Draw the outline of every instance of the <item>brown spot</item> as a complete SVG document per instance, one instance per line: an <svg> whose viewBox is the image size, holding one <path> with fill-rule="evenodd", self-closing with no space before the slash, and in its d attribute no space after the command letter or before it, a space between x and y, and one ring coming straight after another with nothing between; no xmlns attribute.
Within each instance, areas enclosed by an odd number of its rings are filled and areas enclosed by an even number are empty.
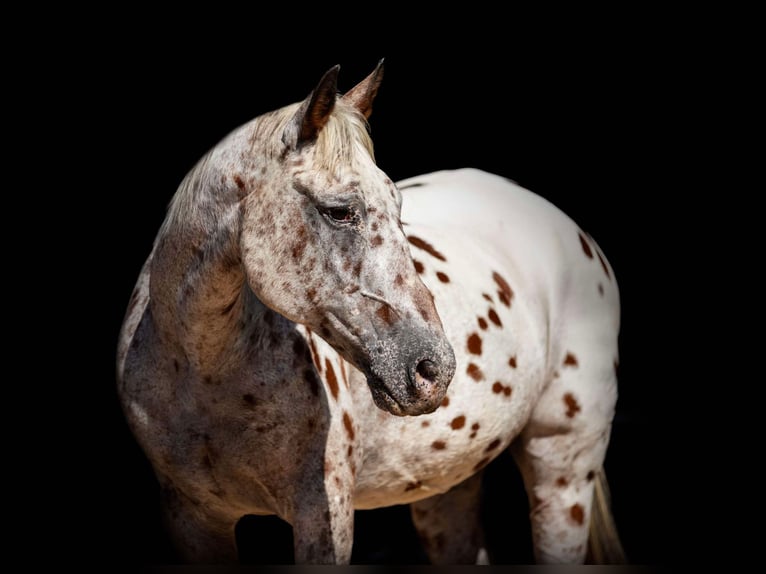
<svg viewBox="0 0 766 574"><path fill-rule="evenodd" d="M502 323L498 315L495 310L490 308L489 312L488 313L489 318L496 326L501 327L502 327Z"/></svg>
<svg viewBox="0 0 766 574"><path fill-rule="evenodd" d="M310 386L311 393L315 396L319 396L319 381L314 370L310 369L304 369L304 378Z"/></svg>
<svg viewBox="0 0 766 574"><path fill-rule="evenodd" d="M337 400L339 389L337 379L332 364L327 357L325 361L326 371L326 379L331 391L333 398Z"/></svg>
<svg viewBox="0 0 766 574"><path fill-rule="evenodd" d="M478 317L478 323L479 327L483 330L486 330L488 326L488 324L486 320L482 317Z"/></svg>
<svg viewBox="0 0 766 574"><path fill-rule="evenodd" d="M484 457L486 458L481 459L473 468L474 471L477 471L485 466L490 462L490 458Z"/></svg>
<svg viewBox="0 0 766 574"><path fill-rule="evenodd" d="M360 261L355 264L353 269L353 273L355 277L359 277L361 273L362 266L362 262Z"/></svg>
<svg viewBox="0 0 766 574"><path fill-rule="evenodd" d="M583 507L579 504L574 504L570 509L570 516L577 524L582 525L584 522L584 511Z"/></svg>
<svg viewBox="0 0 766 574"><path fill-rule="evenodd" d="M478 382L484 379L483 373L479 367L473 363L469 363L466 369L467 374L477 382Z"/></svg>
<svg viewBox="0 0 766 574"><path fill-rule="evenodd" d="M476 333L472 333L467 340L467 347L470 353L478 355L482 355L482 340L480 336Z"/></svg>
<svg viewBox="0 0 766 574"><path fill-rule="evenodd" d="M505 388L504 386L503 392L506 397L508 397L511 395L512 391L512 387L510 386L506 386Z"/></svg>
<svg viewBox="0 0 766 574"><path fill-rule="evenodd" d="M586 478L588 481L592 481L595 477L595 472L592 470L587 473Z"/></svg>
<svg viewBox="0 0 766 574"><path fill-rule="evenodd" d="M602 255L600 251L597 250L597 255L603 269L607 277L607 278L611 280L611 278L609 270L605 260Z"/></svg>
<svg viewBox="0 0 766 574"><path fill-rule="evenodd" d="M317 350L313 339L309 331L308 335L310 350L316 369L320 374L322 371L322 367L319 355Z"/></svg>
<svg viewBox="0 0 766 574"><path fill-rule="evenodd" d="M238 188L242 191L243 191L245 187L245 183L239 174L236 174L233 178Z"/></svg>
<svg viewBox="0 0 766 574"><path fill-rule="evenodd" d="M415 269L418 274L422 274L424 270L424 266L421 262L417 260L413 260L414 265Z"/></svg>
<svg viewBox="0 0 766 574"><path fill-rule="evenodd" d="M491 302L493 302L492 296L486 293L482 293L483 298L488 301Z"/></svg>
<svg viewBox="0 0 766 574"><path fill-rule="evenodd" d="M478 423L473 423L471 427L472 430L476 431L480 428L480 424Z"/></svg>
<svg viewBox="0 0 766 574"><path fill-rule="evenodd" d="M378 234L373 237L371 241L371 245L373 248L379 246L383 243L383 238L382 236Z"/></svg>
<svg viewBox="0 0 766 574"><path fill-rule="evenodd" d="M256 400L254 396L252 394L248 393L248 394L243 395L243 401L250 407L252 407L256 406Z"/></svg>
<svg viewBox="0 0 766 574"><path fill-rule="evenodd" d="M593 258L593 255L590 247L586 239L582 233L578 232L579 239L583 250L585 254L588 258Z"/></svg>
<svg viewBox="0 0 766 574"><path fill-rule="evenodd" d="M493 384L492 388L493 392L498 393L498 394L502 392L504 387L499 381L497 381Z"/></svg>
<svg viewBox="0 0 766 574"><path fill-rule="evenodd" d="M497 448L502 442L501 438L497 438L494 440L486 447L485 452L489 452Z"/></svg>
<svg viewBox="0 0 766 574"><path fill-rule="evenodd" d="M510 358L508 362L508 363L511 368L517 368L517 360L515 355L511 357Z"/></svg>
<svg viewBox="0 0 766 574"><path fill-rule="evenodd" d="M392 313L389 304L383 303L377 308L376 314L382 321L388 325L392 325L395 321L395 317Z"/></svg>
<svg viewBox="0 0 766 574"><path fill-rule="evenodd" d="M600 283L598 283L598 291L600 296L603 296L604 294L604 289L602 284Z"/></svg>
<svg viewBox="0 0 766 574"><path fill-rule="evenodd" d="M510 307L513 296L513 292L509 285L502 276L500 276L498 272L493 272L493 278L499 288L497 292L500 299L502 303L509 307Z"/></svg>
<svg viewBox="0 0 766 574"><path fill-rule="evenodd" d="M446 407L448 406L450 401L449 398L450 397L445 396L442 401L441 404L442 407Z"/></svg>
<svg viewBox="0 0 766 574"><path fill-rule="evenodd" d="M425 420L421 422L421 426L423 427L427 427L430 426L430 422L426 420Z"/></svg>
<svg viewBox="0 0 766 574"><path fill-rule="evenodd" d="M466 417L462 415L460 415L452 420L450 424L451 428L454 430L458 430L462 428L465 424Z"/></svg>
<svg viewBox="0 0 766 574"><path fill-rule="evenodd" d="M570 418L574 417L577 412L581 411L581 408L577 401L571 393L566 393L563 398L564 401L567 407L566 416Z"/></svg>
<svg viewBox="0 0 766 574"><path fill-rule="evenodd" d="M446 262L446 258L429 243L422 239L411 235L407 237L408 241L414 246L425 251L434 257L442 261Z"/></svg>
<svg viewBox="0 0 766 574"><path fill-rule="evenodd" d="M578 362L577 359L573 353L569 352L568 352L565 357L563 363L564 366L570 366L574 367L578 366Z"/></svg>
<svg viewBox="0 0 766 574"><path fill-rule="evenodd" d="M431 446L435 450L442 450L446 448L446 443L443 441L434 441Z"/></svg>
<svg viewBox="0 0 766 574"><path fill-rule="evenodd" d="M314 300L316 296L316 289L312 287L308 289L306 293L308 301L313 303Z"/></svg>
<svg viewBox="0 0 766 574"><path fill-rule="evenodd" d="M406 486L404 491L406 492L420 488L422 485L421 481L417 481L413 482L409 482Z"/></svg>
<svg viewBox="0 0 766 574"><path fill-rule="evenodd" d="M353 453L353 445L348 445L347 452L347 457L351 457Z"/></svg>
<svg viewBox="0 0 766 574"><path fill-rule="evenodd" d="M305 242L298 241L293 244L292 251L292 259L299 259L302 255L304 251L306 246Z"/></svg>
<svg viewBox="0 0 766 574"><path fill-rule="evenodd" d="M450 282L448 275L440 271L436 273L437 277L441 282L446 283Z"/></svg>
<svg viewBox="0 0 766 574"><path fill-rule="evenodd" d="M345 410L343 413L343 423L347 433L350 439L354 441L355 434L352 420L349 414Z"/></svg>
<svg viewBox="0 0 766 574"><path fill-rule="evenodd" d="M377 221L373 221L371 225L371 230L373 231L377 231L379 228L379 224Z"/></svg>
<svg viewBox="0 0 766 574"><path fill-rule="evenodd" d="M561 487L566 487L568 484L568 480L564 477L562 476L556 479L556 486Z"/></svg>
<svg viewBox="0 0 766 574"><path fill-rule="evenodd" d="M397 274L395 278L395 285L400 286L402 286L404 282L404 280L401 274Z"/></svg>

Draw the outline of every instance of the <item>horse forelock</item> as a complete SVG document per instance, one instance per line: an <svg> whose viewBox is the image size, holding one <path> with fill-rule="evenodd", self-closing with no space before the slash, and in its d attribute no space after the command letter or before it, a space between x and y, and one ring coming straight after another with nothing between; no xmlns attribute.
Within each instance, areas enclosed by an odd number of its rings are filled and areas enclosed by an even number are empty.
<svg viewBox="0 0 766 574"><path fill-rule="evenodd" d="M359 111L339 98L336 103L324 126L313 143L313 160L317 168L338 174L345 166L354 167L365 158L374 160L374 146L369 133L367 121ZM296 103L256 118L253 127L251 139L251 154L263 154L268 157L277 158L282 157L284 150L282 135L298 110L300 103Z"/></svg>

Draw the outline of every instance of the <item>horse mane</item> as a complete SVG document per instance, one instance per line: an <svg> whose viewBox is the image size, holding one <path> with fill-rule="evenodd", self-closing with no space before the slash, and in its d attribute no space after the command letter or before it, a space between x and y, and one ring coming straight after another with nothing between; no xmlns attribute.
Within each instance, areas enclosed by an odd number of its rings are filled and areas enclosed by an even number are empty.
<svg viewBox="0 0 766 574"><path fill-rule="evenodd" d="M353 166L358 163L360 157L368 157L374 159L374 149L367 122L362 114L349 104L338 98L332 112L328 117L327 122L319 132L316 140L313 160L318 168L337 174L341 166ZM277 157L283 153L284 147L281 136L301 104L296 103L256 118L252 138L253 149L258 145L264 146L260 151L271 157Z"/></svg>

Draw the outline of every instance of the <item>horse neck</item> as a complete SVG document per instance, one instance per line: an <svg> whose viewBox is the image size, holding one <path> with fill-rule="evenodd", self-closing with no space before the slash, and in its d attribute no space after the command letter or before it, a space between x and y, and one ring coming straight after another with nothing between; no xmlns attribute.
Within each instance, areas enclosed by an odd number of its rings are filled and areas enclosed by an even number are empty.
<svg viewBox="0 0 766 574"><path fill-rule="evenodd" d="M240 179L210 166L211 158L207 157L187 176L173 200L166 219L155 242L151 264L150 287L150 300L152 315L159 334L167 344L180 348L189 361L191 367L202 375L223 370L243 348L242 339L259 326L267 310L246 284L240 256L240 203L243 193Z"/></svg>

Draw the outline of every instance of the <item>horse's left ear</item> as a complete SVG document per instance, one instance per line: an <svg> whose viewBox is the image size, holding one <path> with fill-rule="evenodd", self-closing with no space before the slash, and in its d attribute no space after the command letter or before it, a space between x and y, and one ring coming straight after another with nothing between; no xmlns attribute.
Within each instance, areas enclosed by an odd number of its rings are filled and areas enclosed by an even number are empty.
<svg viewBox="0 0 766 574"><path fill-rule="evenodd" d="M356 107L368 120L372 112L372 105L382 81L383 75L383 66L384 60L381 59L372 73L341 97L346 102Z"/></svg>
<svg viewBox="0 0 766 574"><path fill-rule="evenodd" d="M326 123L335 105L337 94L337 79L340 66L336 65L325 73L314 90L301 104L282 135L282 142L291 147L296 147L303 143L313 141Z"/></svg>

